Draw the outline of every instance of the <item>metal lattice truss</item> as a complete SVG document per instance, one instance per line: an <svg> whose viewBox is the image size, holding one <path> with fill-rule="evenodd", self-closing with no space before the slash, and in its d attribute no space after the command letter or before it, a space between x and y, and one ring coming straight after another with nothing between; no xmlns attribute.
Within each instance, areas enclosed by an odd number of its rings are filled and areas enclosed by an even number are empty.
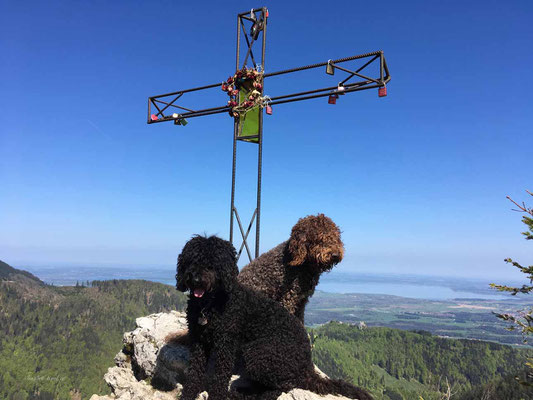
<svg viewBox="0 0 533 400"><path fill-rule="evenodd" d="M149 97L148 102L148 124L172 121L177 125L187 125L187 119L209 115L227 113L234 116L233 155L230 221L230 242L233 243L234 220L237 222L242 239L238 254L238 258L245 248L249 259L252 260L252 254L247 241L252 228L255 222L255 258L259 255L261 203L262 155L263 127L263 107L266 107L267 113L271 113L271 106L281 104L329 96L328 102L334 104L338 96L353 92L377 88L380 97L386 96L386 84L391 80L383 51L378 51L275 72L265 73L264 65L268 14L267 7L262 7L237 15L237 44L235 73L249 69L261 74L259 92L260 106L257 123L257 130L253 135L240 136L243 120L236 111L245 101L232 91L223 92L226 81ZM257 204L245 233L245 231L235 204L236 161L237 145L238 140L258 144L257 185ZM338 70L337 78L322 77L332 80L330 86L274 96L264 96L264 88L267 78L295 73L325 67L326 75L331 76ZM224 95L218 106L206 108L203 105L206 95L198 96L199 92L213 91L213 97ZM253 48L255 43L261 43L260 52L254 54ZM202 105L199 107L194 105L194 99ZM245 50L241 54L241 46ZM342 80L338 81L340 75ZM337 79L335 84L333 79Z"/></svg>

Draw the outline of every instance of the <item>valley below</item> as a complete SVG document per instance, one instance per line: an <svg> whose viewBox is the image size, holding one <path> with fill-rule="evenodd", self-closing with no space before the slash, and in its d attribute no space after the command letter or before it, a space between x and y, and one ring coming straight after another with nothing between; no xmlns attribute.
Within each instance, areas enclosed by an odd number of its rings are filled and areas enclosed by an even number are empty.
<svg viewBox="0 0 533 400"><path fill-rule="evenodd" d="M524 345L523 339L520 333L507 330L508 325L496 317L494 313L512 312L518 309L525 308L528 303L526 298L509 296L507 300L491 299L460 298L445 300L436 300L420 299L378 294L362 294L354 293L350 294L330 293L318 291L313 295L306 309L306 326L317 326L332 321L337 321L356 325L363 323L367 326L380 326L415 331L426 331L439 336L445 337L492 341L504 344L517 345Z"/></svg>

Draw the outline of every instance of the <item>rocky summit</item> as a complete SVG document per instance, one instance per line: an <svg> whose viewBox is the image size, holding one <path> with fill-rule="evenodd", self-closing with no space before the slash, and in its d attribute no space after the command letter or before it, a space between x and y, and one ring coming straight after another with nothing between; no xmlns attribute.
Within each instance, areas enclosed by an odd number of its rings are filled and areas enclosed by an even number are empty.
<svg viewBox="0 0 533 400"><path fill-rule="evenodd" d="M94 395L89 400L176 400L181 392L189 357L188 348L184 345L168 340L186 329L186 319L184 313L175 311L154 314L136 319L136 329L125 333L123 339L123 348L115 357L115 366L108 369L104 379L111 389L112 394L104 396ZM333 395L321 396L314 393L299 389L295 389L280 396L279 400L341 400L347 398ZM231 385L247 384L238 376L233 376ZM205 392L198 397L202 400L207 399L209 395Z"/></svg>

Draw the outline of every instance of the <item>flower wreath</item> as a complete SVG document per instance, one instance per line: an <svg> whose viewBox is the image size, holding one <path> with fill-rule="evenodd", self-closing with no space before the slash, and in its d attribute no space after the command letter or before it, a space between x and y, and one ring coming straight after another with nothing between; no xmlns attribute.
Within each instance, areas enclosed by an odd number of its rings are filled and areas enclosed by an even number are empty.
<svg viewBox="0 0 533 400"><path fill-rule="evenodd" d="M237 118L257 106L263 106L264 99L262 98L261 93L263 86L263 73L251 68L246 68L246 67L241 70L237 71L234 75L229 77L226 82L222 83L221 89L226 92L231 97L227 104L230 108L229 112L230 116ZM241 90L248 94L248 98L239 104L239 94Z"/></svg>

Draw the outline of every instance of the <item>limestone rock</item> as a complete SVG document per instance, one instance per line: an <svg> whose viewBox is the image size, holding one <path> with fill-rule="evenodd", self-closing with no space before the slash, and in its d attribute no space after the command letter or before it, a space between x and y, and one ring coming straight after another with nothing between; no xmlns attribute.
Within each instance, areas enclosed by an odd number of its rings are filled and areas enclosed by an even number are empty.
<svg viewBox="0 0 533 400"><path fill-rule="evenodd" d="M138 381L135 377L131 369L120 367L111 367L105 375L104 379L108 385L112 388L113 394L109 396L101 396L93 395L90 400L172 400L176 400L178 392L182 388L176 388L176 390L167 392L159 391L155 389L145 381Z"/></svg>
<svg viewBox="0 0 533 400"><path fill-rule="evenodd" d="M124 348L123 353L131 356L131 363L138 379L144 379L150 377L155 377L174 387L180 374L182 374L188 362L188 349L184 346L166 344L165 338L187 328L185 314L174 311L167 313L154 314L136 319L137 328L131 332L125 333L123 338ZM117 355L117 365L123 364L124 357Z"/></svg>

